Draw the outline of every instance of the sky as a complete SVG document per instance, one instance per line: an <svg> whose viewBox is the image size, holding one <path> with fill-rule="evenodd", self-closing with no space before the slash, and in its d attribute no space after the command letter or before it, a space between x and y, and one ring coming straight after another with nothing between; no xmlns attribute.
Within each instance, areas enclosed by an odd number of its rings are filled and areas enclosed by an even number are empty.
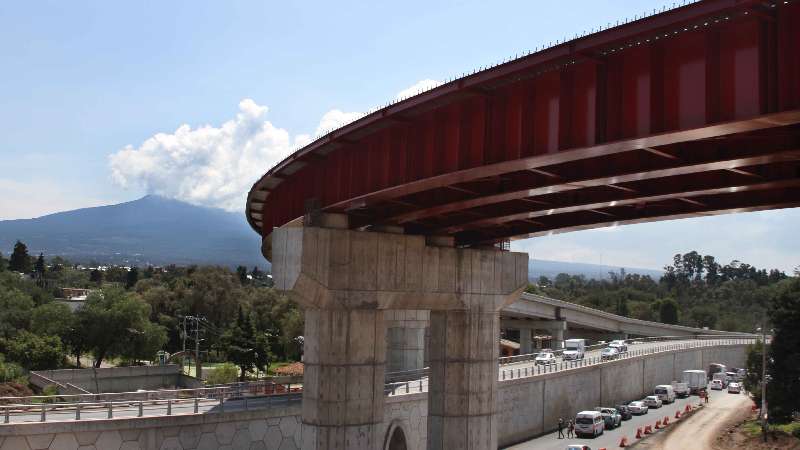
<svg viewBox="0 0 800 450"><path fill-rule="evenodd" d="M318 2L227 1L213 2L195 0L162 2L52 1L6 1L0 7L0 208L0 220L35 217L52 212L132 200L150 192L241 213L246 192L258 176L317 133L351 120L369 109L472 70L495 63L549 42L668 6L673 2L591 0L564 2L506 1L502 6L486 1ZM695 250L726 260L736 259L760 266L789 270L800 264L798 240L791 237L800 222L797 209L626 226L607 230L585 231L515 242L512 247L531 252L535 258L661 269L674 253Z"/></svg>

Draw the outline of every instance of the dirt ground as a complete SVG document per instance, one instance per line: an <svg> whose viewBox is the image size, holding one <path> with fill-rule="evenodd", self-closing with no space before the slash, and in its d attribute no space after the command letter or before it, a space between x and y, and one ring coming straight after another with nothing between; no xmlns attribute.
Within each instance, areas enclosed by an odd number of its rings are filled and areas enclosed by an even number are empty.
<svg viewBox="0 0 800 450"><path fill-rule="evenodd" d="M717 449L715 439L724 431L743 421L750 416L751 401L746 395L727 394L723 395L714 395L713 399L689 419L678 423L666 432L659 434L636 445L636 449L659 450L708 450ZM718 447L728 449L738 447Z"/></svg>
<svg viewBox="0 0 800 450"><path fill-rule="evenodd" d="M714 443L714 450L746 449L749 450L800 450L800 439L795 438L786 434L768 435L768 442L764 443L761 436L753 436L742 429L742 423L746 420L753 419L757 416L751 413L744 419L732 426L727 427L721 435L717 437Z"/></svg>

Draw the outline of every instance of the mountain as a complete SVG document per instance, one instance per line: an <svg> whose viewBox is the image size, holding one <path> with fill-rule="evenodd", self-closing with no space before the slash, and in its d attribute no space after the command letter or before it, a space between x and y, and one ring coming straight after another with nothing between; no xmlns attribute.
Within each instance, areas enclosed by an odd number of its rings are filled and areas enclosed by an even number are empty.
<svg viewBox="0 0 800 450"><path fill-rule="evenodd" d="M247 224L243 214L228 212L220 209L197 206L176 200L149 195L137 200L114 205L80 209L47 215L38 218L0 221L0 250L7 257L17 239L26 243L30 254L37 255L41 252L49 257L59 255L72 261L87 264L93 262L131 265L202 264L221 265L233 267L238 265L268 267L268 263L260 253L260 238ZM542 275L553 278L560 273L585 276L589 278L607 278L609 271L619 272L620 267L532 259L529 268L530 279L535 280ZM657 278L661 276L661 271L645 269L626 268L627 272L645 274Z"/></svg>
<svg viewBox="0 0 800 450"><path fill-rule="evenodd" d="M582 275L589 279L605 279L609 278L609 272L614 272L619 273L623 267L584 263L566 262L532 259L529 261L529 279L534 282L541 276L546 276L552 280L560 273L564 273L572 275ZM663 275L663 271L658 270L624 267L626 273L633 274L648 275L656 281Z"/></svg>
<svg viewBox="0 0 800 450"><path fill-rule="evenodd" d="M24 241L32 255L42 252L47 256L59 255L75 262L88 263L92 262L137 265L193 264L238 265L267 267L267 262L260 253L260 237L247 225L244 214L228 212L220 209L197 206L171 199L150 195L137 200L114 205L80 209L47 215L38 218L0 221L0 251L8 256L16 240Z"/></svg>

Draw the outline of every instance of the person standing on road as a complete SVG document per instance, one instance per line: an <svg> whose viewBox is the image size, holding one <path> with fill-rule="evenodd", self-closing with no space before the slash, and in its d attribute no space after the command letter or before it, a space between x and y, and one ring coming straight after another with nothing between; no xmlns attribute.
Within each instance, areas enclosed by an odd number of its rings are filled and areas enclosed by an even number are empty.
<svg viewBox="0 0 800 450"><path fill-rule="evenodd" d="M574 438L574 424L573 420L569 420L568 422L567 429L567 434L568 438Z"/></svg>
<svg viewBox="0 0 800 450"><path fill-rule="evenodd" d="M558 423L558 437L559 439L563 439L564 437L563 429L564 427L564 423L563 418L559 418Z"/></svg>

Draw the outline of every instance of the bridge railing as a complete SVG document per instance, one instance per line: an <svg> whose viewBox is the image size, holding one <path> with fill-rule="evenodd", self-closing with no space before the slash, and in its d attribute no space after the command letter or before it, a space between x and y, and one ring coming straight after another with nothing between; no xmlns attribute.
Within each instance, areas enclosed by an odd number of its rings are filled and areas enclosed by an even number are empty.
<svg viewBox="0 0 800 450"><path fill-rule="evenodd" d="M163 416L182 414L210 413L238 410L263 409L278 405L285 405L301 401L301 384L280 384L260 382L251 382L205 388L99 394L14 397L0 397L0 424L73 420L85 420L88 413L92 418Z"/></svg>

